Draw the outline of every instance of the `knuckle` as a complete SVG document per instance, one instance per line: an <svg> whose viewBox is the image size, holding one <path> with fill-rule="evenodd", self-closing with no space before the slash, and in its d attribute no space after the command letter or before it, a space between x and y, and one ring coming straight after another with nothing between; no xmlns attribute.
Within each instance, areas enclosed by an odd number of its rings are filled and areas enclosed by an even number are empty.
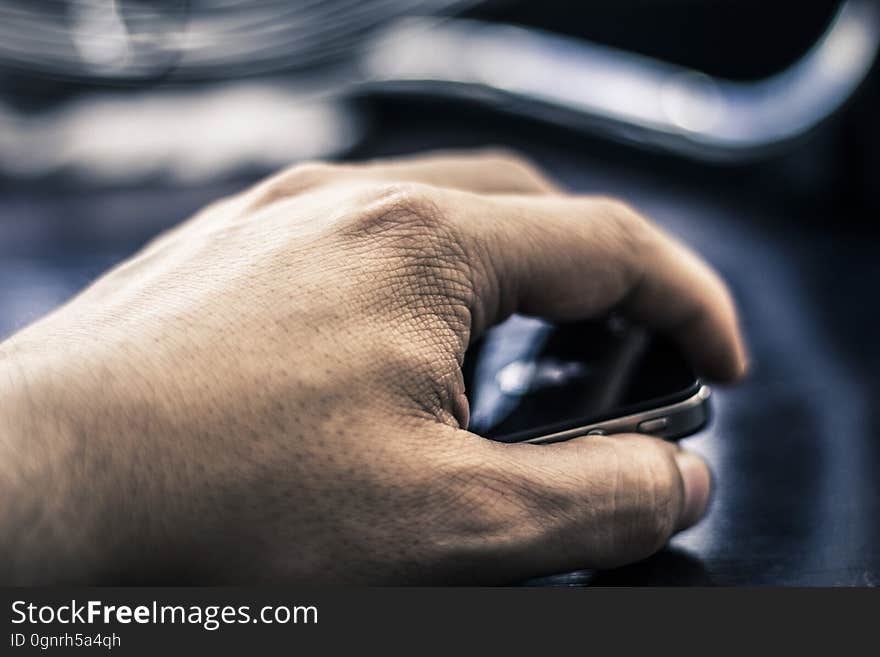
<svg viewBox="0 0 880 657"><path fill-rule="evenodd" d="M623 200L612 197L591 198L592 214L596 219L595 229L605 241L611 257L620 258L631 265L630 278L637 279L641 274L643 263L656 245L657 229L652 222Z"/></svg>
<svg viewBox="0 0 880 657"><path fill-rule="evenodd" d="M286 182L292 186L298 186L307 187L323 183L335 173L339 169L339 165L316 161L310 161L297 164L283 172L279 182Z"/></svg>
<svg viewBox="0 0 880 657"><path fill-rule="evenodd" d="M491 147L481 151L480 157L487 167L508 172L510 177L527 181L536 187L549 190L555 187L536 164L532 160L513 150L502 147Z"/></svg>
<svg viewBox="0 0 880 657"><path fill-rule="evenodd" d="M621 236L632 240L641 239L648 235L653 227L653 224L624 200L614 197L600 197L597 202L601 214L620 231Z"/></svg>
<svg viewBox="0 0 880 657"><path fill-rule="evenodd" d="M381 291L374 298L375 309L387 319L417 348L431 347L428 351L432 354L459 349L462 336L466 334L470 324L470 310L473 292L465 247L456 227L442 207L439 191L430 186L414 183L379 184L359 191L355 202L357 210L344 218L339 226L338 236L345 248L363 257L362 272ZM424 345L425 340L432 337L442 345Z"/></svg>
<svg viewBox="0 0 880 657"><path fill-rule="evenodd" d="M429 292L449 277L443 274L457 275L463 259L463 247L458 228L442 204L441 191L431 186L417 183L392 183L372 187L357 200L358 209L344 221L341 230L342 236L366 243L372 248L380 248L377 253L397 265L404 264L403 270L409 281L423 280L413 276L413 267L429 275L428 279L438 285L428 285Z"/></svg>
<svg viewBox="0 0 880 657"><path fill-rule="evenodd" d="M366 193L367 198L363 199L363 211L357 214L353 227L369 233L384 232L388 229L397 227L422 229L439 224L444 219L444 213L440 211L437 201L437 194L435 189L427 185L416 183L402 182L404 183L388 183L375 186Z"/></svg>
<svg viewBox="0 0 880 657"><path fill-rule="evenodd" d="M343 167L325 162L310 161L294 165L284 170L258 185L251 194L250 210L255 210L267 206L276 201L291 197L327 183L335 177Z"/></svg>
<svg viewBox="0 0 880 657"><path fill-rule="evenodd" d="M677 468L669 446L656 439L638 436L614 436L594 443L595 448L588 452L592 458L602 462L601 475L582 486L585 492L584 507L590 509L587 521L591 531L594 564L598 567L614 567L644 558L660 549L672 534L678 522L682 491Z"/></svg>
<svg viewBox="0 0 880 657"><path fill-rule="evenodd" d="M530 160L515 150L504 147L496 146L492 146L484 149L479 152L479 156L488 163L515 168L525 171L537 171L537 168L532 164Z"/></svg>
<svg viewBox="0 0 880 657"><path fill-rule="evenodd" d="M682 499L682 486L678 469L670 450L654 439L643 439L639 449L628 457L635 461L631 470L631 480L626 484L631 490L640 491L631 508L632 522L623 525L630 528L630 535L626 539L644 554L650 554L661 548L673 533L678 521Z"/></svg>

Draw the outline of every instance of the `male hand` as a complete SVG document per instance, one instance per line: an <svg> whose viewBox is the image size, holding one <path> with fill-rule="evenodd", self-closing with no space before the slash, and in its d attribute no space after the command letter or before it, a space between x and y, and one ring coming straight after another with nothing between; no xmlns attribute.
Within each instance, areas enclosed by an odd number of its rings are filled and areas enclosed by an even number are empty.
<svg viewBox="0 0 880 657"><path fill-rule="evenodd" d="M189 582L500 583L572 569L615 566L646 557L702 516L709 496L710 472L698 457L660 440L642 436L585 437L554 445L500 444L471 435L460 365L469 342L513 312L570 320L616 311L675 337L704 376L729 382L743 375L745 359L732 298L718 276L694 254L618 200L564 194L531 166L508 154L434 155L354 165L307 164L291 168L236 196L216 202L102 277L68 304L0 345L0 554L5 582Z"/></svg>

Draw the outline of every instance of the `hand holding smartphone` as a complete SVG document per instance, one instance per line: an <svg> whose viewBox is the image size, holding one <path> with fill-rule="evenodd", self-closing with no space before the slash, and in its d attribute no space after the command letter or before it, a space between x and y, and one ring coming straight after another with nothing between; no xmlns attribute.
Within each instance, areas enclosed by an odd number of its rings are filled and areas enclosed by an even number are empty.
<svg viewBox="0 0 880 657"><path fill-rule="evenodd" d="M585 435L640 432L674 440L697 432L709 419L709 388L700 381L676 345L666 338L618 318L555 325L535 318L515 315L489 331L469 349L464 362L465 385L470 405L469 430L485 437L504 442L553 443Z"/></svg>

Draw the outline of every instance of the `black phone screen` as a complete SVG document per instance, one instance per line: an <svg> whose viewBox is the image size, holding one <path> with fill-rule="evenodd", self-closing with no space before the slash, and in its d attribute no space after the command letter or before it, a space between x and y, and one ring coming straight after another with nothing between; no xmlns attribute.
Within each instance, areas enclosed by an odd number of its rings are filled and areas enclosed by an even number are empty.
<svg viewBox="0 0 880 657"><path fill-rule="evenodd" d="M701 384L677 346L668 339L616 318L564 324L553 324L534 318L516 315L490 330L467 351L463 367L470 412L469 430L485 437L511 442L544 435L681 401L696 393Z"/></svg>

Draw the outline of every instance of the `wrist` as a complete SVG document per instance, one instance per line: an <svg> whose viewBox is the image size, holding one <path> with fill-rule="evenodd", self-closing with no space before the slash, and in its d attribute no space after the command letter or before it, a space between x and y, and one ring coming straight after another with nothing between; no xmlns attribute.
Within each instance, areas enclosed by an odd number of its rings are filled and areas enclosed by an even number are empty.
<svg viewBox="0 0 880 657"><path fill-rule="evenodd" d="M107 544L99 538L100 494L88 473L87 459L89 450L85 437L79 434L71 413L66 411L46 373L50 368L41 367L37 360L18 350L13 352L8 343L0 346L0 565L0 580L6 583L84 582L93 579Z"/></svg>

